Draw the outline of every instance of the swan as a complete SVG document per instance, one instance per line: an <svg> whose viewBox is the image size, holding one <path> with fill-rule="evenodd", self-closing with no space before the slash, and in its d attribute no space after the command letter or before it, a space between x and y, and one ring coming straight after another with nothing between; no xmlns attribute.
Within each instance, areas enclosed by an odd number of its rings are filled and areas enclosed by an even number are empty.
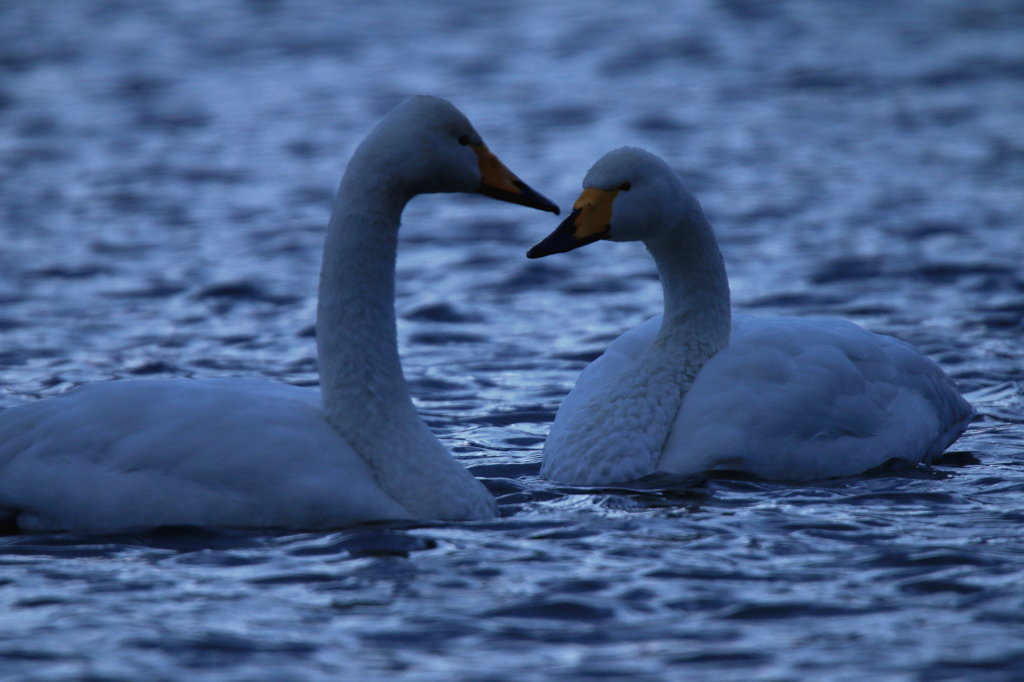
<svg viewBox="0 0 1024 682"><path fill-rule="evenodd" d="M474 192L558 214L558 207L520 181L490 152L466 117L447 101L420 95L403 102L381 121L353 153L335 198L327 231L319 288L317 345L322 390L251 379L186 379L113 381L88 384L68 393L0 411L0 513L6 523L28 531L110 532L171 525L303 529L329 528L376 520L407 519L465 520L491 518L497 509L492 495L450 455L417 414L405 384L397 348L394 308L394 274L399 220L405 204L418 193Z"/></svg>
<svg viewBox="0 0 1024 682"><path fill-rule="evenodd" d="M724 262L711 227L695 197L684 186L678 175L659 157L637 148L621 148L602 156L588 172L572 212L552 234L527 252L531 259L570 250L601 239L643 242L656 262L664 293L664 313L619 336L584 372L558 410L544 449L541 477L578 486L619 484L657 472L691 475L713 470L737 470L771 480L802 481L859 474L893 459L927 463L946 449L965 429L974 412L939 367L906 342L867 331L845 320L825 317L752 317L731 314L729 288Z"/></svg>

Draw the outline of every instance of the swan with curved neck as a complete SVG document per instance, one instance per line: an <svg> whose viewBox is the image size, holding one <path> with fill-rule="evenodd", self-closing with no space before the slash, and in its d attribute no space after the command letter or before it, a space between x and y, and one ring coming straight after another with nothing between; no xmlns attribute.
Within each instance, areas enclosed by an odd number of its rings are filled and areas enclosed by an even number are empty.
<svg viewBox="0 0 1024 682"><path fill-rule="evenodd" d="M64 395L0 412L0 515L28 530L107 531L173 525L253 527L325 528L383 519L479 519L494 516L496 503L486 489L455 461L417 415L405 383L398 354L394 308L394 277L398 227L404 206L414 195L431 192L474 192L556 213L556 206L524 184L489 151L465 116L445 100L422 96L404 102L383 119L354 152L337 193L327 233L319 290L317 335L321 392L273 382L243 379L117 381L87 385Z"/></svg>
<svg viewBox="0 0 1024 682"><path fill-rule="evenodd" d="M643 242L655 260L664 291L664 313L618 338L584 373L559 410L544 449L541 476L561 482L588 485L619 484L659 471L687 475L718 469L740 470L770 479L798 481L857 474L894 459L928 463L961 435L974 412L940 368L908 344L835 318L750 317L732 314L725 266L712 229L695 197L665 162L642 149L622 148L606 154L588 172L573 211L550 236L528 251L531 258L567 251L602 239Z"/></svg>

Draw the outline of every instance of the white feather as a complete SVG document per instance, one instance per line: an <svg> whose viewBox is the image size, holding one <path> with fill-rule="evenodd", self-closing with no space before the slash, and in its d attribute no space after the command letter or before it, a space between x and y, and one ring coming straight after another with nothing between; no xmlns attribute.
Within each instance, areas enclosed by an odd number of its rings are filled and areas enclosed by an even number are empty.
<svg viewBox="0 0 1024 682"><path fill-rule="evenodd" d="M497 506L488 491L453 459L416 414L403 377L397 350L394 310L394 267L400 214L407 201L420 192L476 192L482 187L480 164L472 146L483 144L467 119L450 104L434 97L415 97L393 110L356 150L339 189L327 235L320 289L317 336L323 393L272 382L241 379L116 381L85 386L64 395L0 412L0 513L30 530L108 531L171 525L322 528L383 519L473 519L493 517ZM527 205L552 209L535 194Z"/></svg>
<svg viewBox="0 0 1024 682"><path fill-rule="evenodd" d="M410 514L380 489L370 468L325 420L318 391L267 381L239 379L205 380L149 380L105 382L87 385L67 394L10 409L0 415L0 498L5 508L18 513L18 523L26 530L111 530L171 525L321 528L377 519L402 519Z"/></svg>
<svg viewBox="0 0 1024 682"><path fill-rule="evenodd" d="M687 475L718 469L740 470L770 479L802 481L861 473L893 459L925 464L944 451L964 431L974 412L939 367L910 345L836 318L752 317L730 315L728 283L714 236L697 202L663 161L641 150L623 149L604 156L589 173L584 187L614 189L629 181L631 189L614 197L609 239L644 241L657 261L666 296L665 312L620 336L584 371L558 411L545 448L542 476L567 483L596 485L620 483L659 471Z"/></svg>

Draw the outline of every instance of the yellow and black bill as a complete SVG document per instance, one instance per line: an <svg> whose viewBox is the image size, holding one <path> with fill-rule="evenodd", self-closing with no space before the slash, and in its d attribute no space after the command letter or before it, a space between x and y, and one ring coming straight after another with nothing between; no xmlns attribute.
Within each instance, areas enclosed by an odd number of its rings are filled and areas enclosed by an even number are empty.
<svg viewBox="0 0 1024 682"><path fill-rule="evenodd" d="M588 188L583 191L573 206L573 210L567 217L550 235L527 251L527 258L538 258L557 253L563 253L608 237L610 229L612 203L619 190L603 190L595 188Z"/></svg>
<svg viewBox="0 0 1024 682"><path fill-rule="evenodd" d="M480 144L472 147L477 156L481 179L481 183L478 191L485 196L550 212L557 215L560 211L557 205L527 185L514 174L484 145Z"/></svg>

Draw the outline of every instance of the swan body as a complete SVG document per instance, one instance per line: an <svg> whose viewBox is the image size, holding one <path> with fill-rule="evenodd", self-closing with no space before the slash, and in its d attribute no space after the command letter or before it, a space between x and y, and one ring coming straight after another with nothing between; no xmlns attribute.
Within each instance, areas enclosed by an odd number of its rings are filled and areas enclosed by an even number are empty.
<svg viewBox="0 0 1024 682"><path fill-rule="evenodd" d="M372 469L324 418L319 391L267 381L245 379L109 381L86 385L70 393L7 410L0 422L0 440L3 444L3 503L9 508L20 510L17 523L25 530L81 530L170 525L323 528L369 520L409 518L410 513L377 485Z"/></svg>
<svg viewBox="0 0 1024 682"><path fill-rule="evenodd" d="M904 341L870 332L839 318L754 317L731 314L725 267L712 231L698 203L667 164L647 152L627 148L611 152L596 163L584 182L585 189L568 219L529 254L535 257L568 250L599 239L643 241L657 262L665 293L665 311L619 337L585 371L558 411L545 447L541 476L570 484L599 485L622 483L659 471L685 475L715 470L741 470L767 479L801 481L859 474L893 459L927 463L946 449L964 431L974 412L936 364Z"/></svg>
<svg viewBox="0 0 1024 682"><path fill-rule="evenodd" d="M337 194L327 232L318 303L318 349L321 391L250 379L112 381L86 385L64 395L11 408L0 413L0 514L27 530L114 531L178 525L266 528L332 528L372 520L407 519L479 519L494 516L496 503L486 489L450 455L417 415L405 383L398 356L394 310L394 273L398 226L404 205L416 194L428 192L475 192L557 213L556 207L521 182L489 152L467 119L448 102L434 97L414 97L393 110L355 151Z"/></svg>

